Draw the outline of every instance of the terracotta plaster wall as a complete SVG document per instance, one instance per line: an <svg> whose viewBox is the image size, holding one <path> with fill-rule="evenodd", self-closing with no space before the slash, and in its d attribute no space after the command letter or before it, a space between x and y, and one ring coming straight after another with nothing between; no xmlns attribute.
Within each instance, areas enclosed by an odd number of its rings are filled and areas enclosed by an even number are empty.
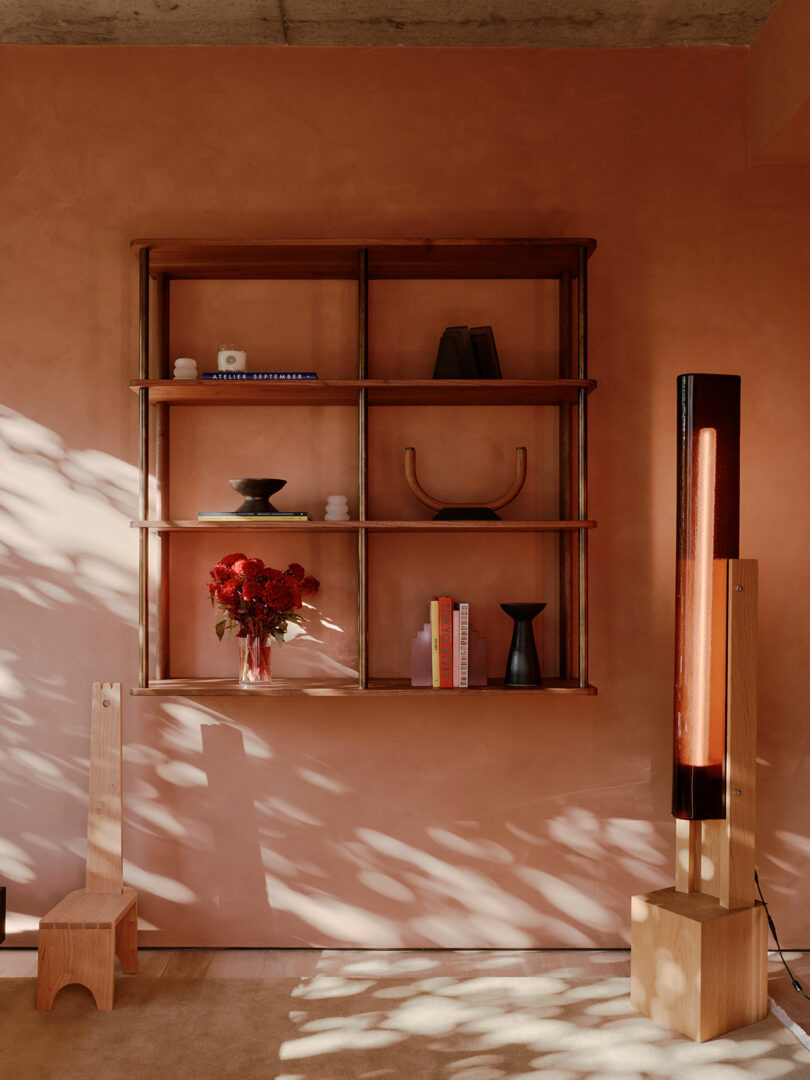
<svg viewBox="0 0 810 1080"><path fill-rule="evenodd" d="M749 58L749 128L750 152L753 160L772 162L810 162L810 69L807 63L807 54L810 43L810 7L801 0L781 0L752 43Z"/></svg>
<svg viewBox="0 0 810 1080"><path fill-rule="evenodd" d="M144 943L169 945L618 946L628 943L630 894L672 883L673 828L669 810L674 584L675 378L682 371L736 372L743 376L742 554L761 560L758 866L785 944L810 947L806 886L810 860L809 737L806 719L808 391L807 378L810 177L806 166L748 166L745 135L746 53L742 50L531 50L7 47L0 50L0 259L2 647L0 654L0 879L8 885L10 945L32 942L37 917L83 877L90 683L96 679L136 682L137 542L127 522L136 515L137 403L127 386L136 366L136 266L127 244L136 236L594 236L599 244L590 266L591 372L601 384L591 400L590 514L600 522L591 542L592 680L600 690L595 698L190 700L125 698L125 874L140 893ZM330 558L322 553L318 576L329 579Z"/></svg>

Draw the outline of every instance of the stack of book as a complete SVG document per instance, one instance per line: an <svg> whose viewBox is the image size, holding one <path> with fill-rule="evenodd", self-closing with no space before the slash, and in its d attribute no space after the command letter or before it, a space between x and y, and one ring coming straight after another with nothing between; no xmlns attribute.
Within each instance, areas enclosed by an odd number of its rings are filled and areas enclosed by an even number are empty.
<svg viewBox="0 0 810 1080"><path fill-rule="evenodd" d="M473 327L455 326L446 328L441 337L435 363L433 379L501 379L501 371L491 326Z"/></svg>
<svg viewBox="0 0 810 1080"><path fill-rule="evenodd" d="M273 511L266 513L254 513L238 511L202 511L197 514L198 521L241 523L245 521L252 522L276 522L309 521L312 517L307 511Z"/></svg>
<svg viewBox="0 0 810 1080"><path fill-rule="evenodd" d="M476 630L470 626L469 603L453 601L450 596L440 596L431 601L429 607L429 620L412 640L411 654L412 666L411 684L415 686L431 686L436 689L487 685L486 642Z"/></svg>
<svg viewBox="0 0 810 1080"><path fill-rule="evenodd" d="M314 380L318 378L317 372L243 372L218 371L214 372L202 372L202 379L218 381L250 381L283 380L291 381L300 380Z"/></svg>

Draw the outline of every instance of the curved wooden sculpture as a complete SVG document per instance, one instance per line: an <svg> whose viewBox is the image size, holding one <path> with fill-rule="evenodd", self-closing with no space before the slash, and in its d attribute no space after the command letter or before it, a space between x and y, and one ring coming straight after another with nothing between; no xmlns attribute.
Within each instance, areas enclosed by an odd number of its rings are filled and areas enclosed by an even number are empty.
<svg viewBox="0 0 810 1080"><path fill-rule="evenodd" d="M504 507L513 501L521 491L525 483L527 471L527 455L526 448L520 446L516 448L515 477L509 489L499 497L485 502L462 504L443 502L435 499L424 491L417 478L415 460L416 452L414 447L405 447L405 476L411 490L418 499L431 509L438 511L433 520L501 520L495 511Z"/></svg>

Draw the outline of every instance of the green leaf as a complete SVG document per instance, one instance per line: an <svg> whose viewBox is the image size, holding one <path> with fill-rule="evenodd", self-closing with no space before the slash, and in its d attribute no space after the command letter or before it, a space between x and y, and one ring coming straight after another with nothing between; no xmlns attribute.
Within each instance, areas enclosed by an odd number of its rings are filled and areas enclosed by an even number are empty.
<svg viewBox="0 0 810 1080"><path fill-rule="evenodd" d="M218 639L221 641L223 638L227 623L227 620L223 619L216 623L215 629Z"/></svg>

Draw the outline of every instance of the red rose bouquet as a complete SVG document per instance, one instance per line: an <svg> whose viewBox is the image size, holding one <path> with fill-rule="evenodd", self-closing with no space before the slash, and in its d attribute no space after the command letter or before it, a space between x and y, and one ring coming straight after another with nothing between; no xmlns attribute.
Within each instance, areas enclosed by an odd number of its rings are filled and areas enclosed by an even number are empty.
<svg viewBox="0 0 810 1080"><path fill-rule="evenodd" d="M237 638L264 638L272 635L278 643L282 643L289 623L302 623L302 617L295 610L302 607L302 597L317 593L320 581L305 574L304 568L298 563L292 563L283 571L265 565L261 559L248 557L241 553L225 555L210 571L211 581L208 585L211 601L220 616L214 629L221 641L226 630L231 633L238 628Z"/></svg>

